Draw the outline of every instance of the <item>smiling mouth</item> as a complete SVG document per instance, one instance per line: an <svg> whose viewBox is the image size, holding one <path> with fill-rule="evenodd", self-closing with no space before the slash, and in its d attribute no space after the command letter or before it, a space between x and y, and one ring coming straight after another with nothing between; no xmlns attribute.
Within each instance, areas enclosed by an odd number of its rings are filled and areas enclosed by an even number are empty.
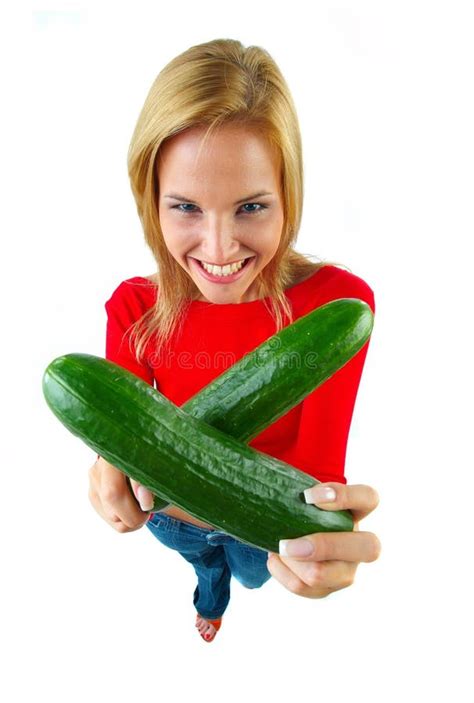
<svg viewBox="0 0 474 703"><path fill-rule="evenodd" d="M237 260L232 261L225 264L216 264L212 262L208 262L203 260L200 260L195 257L190 257L188 258L192 258L200 264L202 265L204 263L208 265L209 266L216 266L220 268L224 268L226 266L230 266L237 263L242 262L243 262L243 266L249 259L253 258L253 255L247 257L243 257Z"/></svg>
<svg viewBox="0 0 474 703"><path fill-rule="evenodd" d="M245 269L253 262L256 257L255 255L238 260L244 262L234 271L229 271L228 273L224 273L222 267L219 272L214 273L214 270L210 271L202 264L200 260L194 257L188 257L198 269L200 274L206 279L214 283L231 283L237 280L242 276Z"/></svg>

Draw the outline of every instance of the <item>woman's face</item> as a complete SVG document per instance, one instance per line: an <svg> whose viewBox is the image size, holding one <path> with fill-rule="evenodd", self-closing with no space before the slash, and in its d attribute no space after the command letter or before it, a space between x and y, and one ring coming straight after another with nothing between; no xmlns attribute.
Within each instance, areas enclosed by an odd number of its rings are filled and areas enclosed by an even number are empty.
<svg viewBox="0 0 474 703"><path fill-rule="evenodd" d="M280 191L280 174L278 157L261 135L247 127L239 125L223 125L210 138L197 159L200 143L205 131L203 127L193 128L171 138L163 144L158 162L159 196L159 217L166 245L170 253L184 270L190 275L202 294L198 299L218 304L250 302L257 297L254 282L257 276L273 257L279 245L284 219L283 204ZM248 259L243 267L228 277L216 274L227 273L228 269L219 267L235 262L239 264L244 259ZM206 271L201 262L219 266L218 270Z"/></svg>

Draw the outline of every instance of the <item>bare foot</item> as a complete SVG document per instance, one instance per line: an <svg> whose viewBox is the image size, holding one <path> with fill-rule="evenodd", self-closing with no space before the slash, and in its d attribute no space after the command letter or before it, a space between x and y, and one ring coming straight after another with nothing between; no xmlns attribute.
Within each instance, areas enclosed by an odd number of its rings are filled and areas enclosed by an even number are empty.
<svg viewBox="0 0 474 703"><path fill-rule="evenodd" d="M212 641L214 638L219 628L219 627L216 628L213 624L198 614L196 616L196 627L199 631L201 636L207 641Z"/></svg>

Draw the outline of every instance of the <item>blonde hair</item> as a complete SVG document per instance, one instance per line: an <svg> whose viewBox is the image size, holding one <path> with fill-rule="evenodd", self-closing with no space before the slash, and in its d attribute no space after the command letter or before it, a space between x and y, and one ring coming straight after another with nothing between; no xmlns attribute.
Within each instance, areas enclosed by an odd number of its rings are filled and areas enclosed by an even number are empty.
<svg viewBox="0 0 474 703"><path fill-rule="evenodd" d="M244 47L240 41L231 39L217 39L191 47L170 61L160 72L152 84L135 126L128 152L128 173L139 216L147 243L157 264L157 272L154 276L159 293L153 306L131 326L129 344L135 343L137 360L141 363L146 344L153 335L158 346L165 345L176 331L181 329L187 306L200 296L200 291L192 279L168 251L163 237L158 214L159 187L156 167L162 144L171 137L196 126L207 126L201 149L209 136L221 125L232 123L258 130L278 154L281 166L281 191L284 208L284 221L279 246L273 258L256 278L257 299L270 298L271 308L264 302L276 324L276 332L283 328L283 314L293 321L290 302L285 294L285 289L300 279L304 279L325 265L339 265L335 262L313 262L293 249L301 221L303 201L303 168L301 138L297 115L289 89L277 65L267 51L257 46Z"/></svg>

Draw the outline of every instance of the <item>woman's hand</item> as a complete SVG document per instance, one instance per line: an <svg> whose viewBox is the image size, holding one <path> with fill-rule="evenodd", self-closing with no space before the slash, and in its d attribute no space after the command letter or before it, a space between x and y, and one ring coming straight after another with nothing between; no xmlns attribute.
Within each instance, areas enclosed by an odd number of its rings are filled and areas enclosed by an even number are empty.
<svg viewBox="0 0 474 703"><path fill-rule="evenodd" d="M307 502L326 510L350 509L354 519L354 532L323 532L311 534L298 539L280 541L280 554L269 552L267 567L273 577L291 592L309 598L322 598L337 590L348 587L353 583L356 570L360 562L373 562L380 556L381 544L375 533L359 531L358 523L376 508L379 502L379 496L372 487L365 485L350 485L334 482L320 483L306 490L305 494ZM312 548L312 555L296 556L290 549L300 542ZM333 488L336 496L330 503L324 493L324 489ZM286 554L282 543L286 543L288 557Z"/></svg>
<svg viewBox="0 0 474 703"><path fill-rule="evenodd" d="M110 525L119 532L123 533L136 530L143 526L148 519L153 506L153 494L131 478L129 483L125 474L101 457L100 456L89 470L89 499L97 513Z"/></svg>

